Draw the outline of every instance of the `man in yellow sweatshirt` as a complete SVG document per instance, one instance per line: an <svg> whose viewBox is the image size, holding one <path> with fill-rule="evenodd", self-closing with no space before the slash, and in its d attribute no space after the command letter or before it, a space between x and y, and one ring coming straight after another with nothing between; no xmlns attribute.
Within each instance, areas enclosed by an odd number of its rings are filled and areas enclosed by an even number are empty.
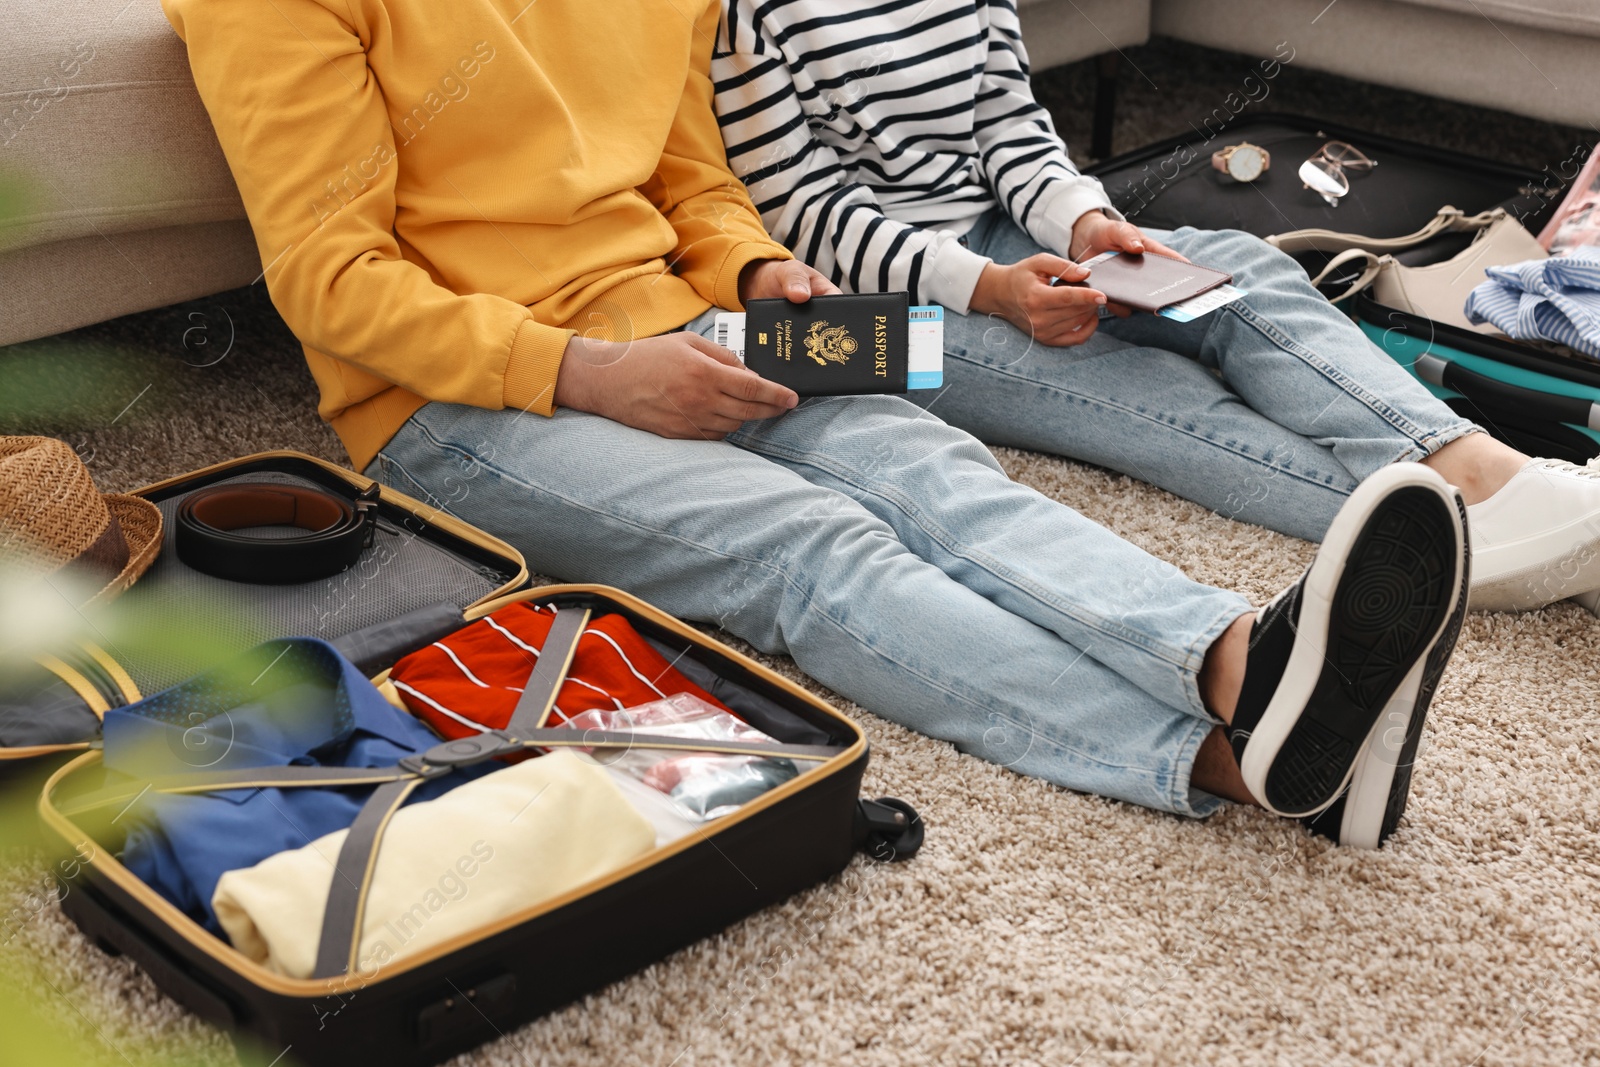
<svg viewBox="0 0 1600 1067"><path fill-rule="evenodd" d="M684 617L715 622L766 651L789 653L813 677L874 711L1031 775L1166 810L1201 816L1229 797L1299 817L1326 811L1353 777L1386 704L1398 689L1410 723L1452 648L1464 556L1460 523L1446 486L1430 472L1401 474L1356 496L1305 579L1258 616L1241 596L1195 583L1067 508L1010 481L982 444L899 397L824 398L802 402L706 339L715 311L761 295L802 301L835 288L771 239L724 157L708 74L718 15L717 0L269 0L164 0L243 197L275 305L303 343L328 418L359 469L510 540L539 572L622 586ZM1330 632L1367 662L1358 695L1321 676ZM1398 606L1376 627L1346 608L1339 589L1376 589ZM1387 566L1370 549L1395 532L1407 566ZM1348 741L1342 748L1298 728L1307 717ZM1382 802L1398 761L1371 769Z"/></svg>

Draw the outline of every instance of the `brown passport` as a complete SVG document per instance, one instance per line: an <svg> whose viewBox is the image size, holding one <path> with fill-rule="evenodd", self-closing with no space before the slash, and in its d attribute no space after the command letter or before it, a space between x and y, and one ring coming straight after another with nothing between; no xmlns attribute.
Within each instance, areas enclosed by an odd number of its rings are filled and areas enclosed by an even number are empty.
<svg viewBox="0 0 1600 1067"><path fill-rule="evenodd" d="M1139 254L1116 252L1084 262L1091 274L1084 282L1059 284L1074 284L1104 292L1109 301L1142 311L1153 312L1199 295L1232 280L1232 274L1153 253Z"/></svg>

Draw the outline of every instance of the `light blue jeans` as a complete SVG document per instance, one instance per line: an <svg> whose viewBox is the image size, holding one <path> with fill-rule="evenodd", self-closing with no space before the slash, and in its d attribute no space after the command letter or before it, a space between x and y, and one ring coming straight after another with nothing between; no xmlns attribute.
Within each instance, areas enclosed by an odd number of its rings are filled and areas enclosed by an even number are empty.
<svg viewBox="0 0 1600 1067"><path fill-rule="evenodd" d="M1249 296L1188 324L1148 314L1105 319L1087 343L1059 348L1038 344L999 316L945 316L945 389L908 394L912 400L990 444L1027 448L1091 462L1166 489L1226 516L1317 541L1359 481L1391 462L1420 459L1474 429L1374 346L1350 320L1317 292L1295 260L1253 236L1234 230L1208 231L1185 228L1146 232L1196 262L1228 271ZM997 211L989 211L965 237L970 248L1002 264L1047 251Z"/></svg>
<svg viewBox="0 0 1600 1067"><path fill-rule="evenodd" d="M1066 507L1009 480L982 443L899 397L813 398L780 418L750 423L720 442L670 440L587 413L561 409L552 418L431 402L415 414L381 452L367 473L514 543L536 572L622 587L681 617L715 623L769 653L788 653L809 676L878 714L982 757L1067 787L1190 815L1206 815L1220 802L1189 786L1195 751L1216 724L1201 704L1196 677L1209 646L1250 604L1236 593L1203 586ZM687 327L709 334L709 313Z"/></svg>

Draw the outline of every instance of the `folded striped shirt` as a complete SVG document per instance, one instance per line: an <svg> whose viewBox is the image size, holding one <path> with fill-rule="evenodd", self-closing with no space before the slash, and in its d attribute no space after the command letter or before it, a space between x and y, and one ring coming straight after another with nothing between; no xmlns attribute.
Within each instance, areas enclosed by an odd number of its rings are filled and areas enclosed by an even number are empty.
<svg viewBox="0 0 1600 1067"><path fill-rule="evenodd" d="M1600 248L1586 247L1563 256L1485 269L1489 279L1472 290L1464 308L1470 323L1489 323L1517 340L1541 340L1559 343L1600 360Z"/></svg>

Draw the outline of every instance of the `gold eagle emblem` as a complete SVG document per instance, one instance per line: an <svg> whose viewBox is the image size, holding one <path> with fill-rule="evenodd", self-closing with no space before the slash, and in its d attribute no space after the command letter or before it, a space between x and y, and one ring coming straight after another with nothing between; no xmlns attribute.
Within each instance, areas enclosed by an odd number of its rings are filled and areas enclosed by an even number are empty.
<svg viewBox="0 0 1600 1067"><path fill-rule="evenodd" d="M807 355L824 367L830 362L846 364L850 356L856 352L859 346L857 340L851 336L844 326L831 327L826 320L817 320L812 323L803 341Z"/></svg>

